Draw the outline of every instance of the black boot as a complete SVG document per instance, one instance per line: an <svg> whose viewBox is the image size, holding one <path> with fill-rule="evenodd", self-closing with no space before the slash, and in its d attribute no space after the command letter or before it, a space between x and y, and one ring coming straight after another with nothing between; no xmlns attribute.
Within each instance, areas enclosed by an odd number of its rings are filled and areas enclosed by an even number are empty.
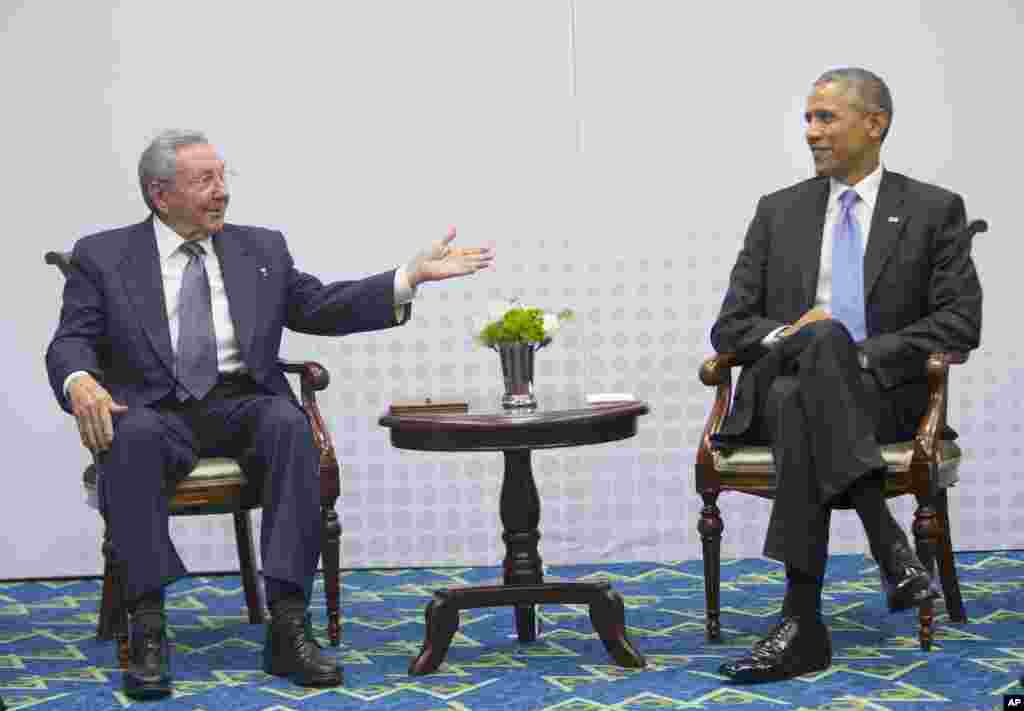
<svg viewBox="0 0 1024 711"><path fill-rule="evenodd" d="M342 671L333 659L323 655L313 637L307 622L304 600L285 598L275 602L272 607L268 638L264 651L264 671L269 674L289 677L292 682L301 686L324 687L338 686L342 684Z"/></svg>
<svg viewBox="0 0 1024 711"><path fill-rule="evenodd" d="M830 666L832 653L829 631L817 614L801 618L787 616L762 639L755 643L747 656L721 665L719 672L737 683L752 683L783 680L826 669Z"/></svg>
<svg viewBox="0 0 1024 711"><path fill-rule="evenodd" d="M129 629L130 664L123 674L123 691L129 697L136 700L146 700L164 698L172 693L172 677L170 669L170 657L169 644L166 633L166 619L162 609L158 611L147 611L142 614L137 613L132 615Z"/></svg>

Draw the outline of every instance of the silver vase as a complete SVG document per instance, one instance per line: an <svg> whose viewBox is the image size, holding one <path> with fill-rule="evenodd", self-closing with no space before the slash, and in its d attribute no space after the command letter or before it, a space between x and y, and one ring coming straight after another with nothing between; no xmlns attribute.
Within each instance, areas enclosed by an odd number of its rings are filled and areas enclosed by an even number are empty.
<svg viewBox="0 0 1024 711"><path fill-rule="evenodd" d="M502 406L507 409L535 408L537 403L533 390L535 352L547 343L516 343L496 344L493 348L499 353L505 390L502 400Z"/></svg>

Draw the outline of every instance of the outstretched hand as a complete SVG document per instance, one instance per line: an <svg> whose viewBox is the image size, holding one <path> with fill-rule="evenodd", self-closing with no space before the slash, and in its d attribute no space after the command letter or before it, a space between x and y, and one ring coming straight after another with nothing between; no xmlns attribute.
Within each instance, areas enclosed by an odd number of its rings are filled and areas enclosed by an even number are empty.
<svg viewBox="0 0 1024 711"><path fill-rule="evenodd" d="M450 227L445 237L432 243L430 247L416 255L407 266L407 274L411 286L415 288L418 284L429 281L437 281L472 274L490 266L494 258L494 249L487 247L455 247L451 245L456 236L456 227Z"/></svg>

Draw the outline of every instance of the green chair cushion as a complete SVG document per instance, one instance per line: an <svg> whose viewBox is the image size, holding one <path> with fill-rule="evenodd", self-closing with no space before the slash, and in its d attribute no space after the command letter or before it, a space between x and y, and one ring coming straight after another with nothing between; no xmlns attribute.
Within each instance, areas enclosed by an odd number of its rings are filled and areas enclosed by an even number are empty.
<svg viewBox="0 0 1024 711"><path fill-rule="evenodd" d="M770 446L745 446L734 448L714 450L713 455L716 469L724 472L758 474L775 474L774 462ZM958 474L962 453L957 443L953 440L942 440L939 458L938 487L944 488L954 485L958 480ZM881 446L882 456L891 472L906 472L910 466L914 449L914 440Z"/></svg>
<svg viewBox="0 0 1024 711"><path fill-rule="evenodd" d="M212 484L223 479L233 480L240 477L244 484L245 478L244 473L236 460L222 457L211 457L200 459L191 473L185 479L189 481L199 481ZM87 503L93 508L98 508L98 503L96 497L96 472L95 465L89 465L83 475L83 485L86 491Z"/></svg>

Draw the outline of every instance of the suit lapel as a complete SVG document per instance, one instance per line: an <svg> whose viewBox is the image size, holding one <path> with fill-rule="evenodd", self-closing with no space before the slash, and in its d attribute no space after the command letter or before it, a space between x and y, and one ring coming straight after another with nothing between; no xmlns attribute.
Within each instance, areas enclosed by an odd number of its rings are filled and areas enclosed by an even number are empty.
<svg viewBox="0 0 1024 711"><path fill-rule="evenodd" d="M261 312L259 295L261 291L260 285L261 275L244 243L233 228L226 226L222 232L214 236L212 241L219 260L223 279L235 331L243 359L251 366L251 348L257 322Z"/></svg>
<svg viewBox="0 0 1024 711"><path fill-rule="evenodd" d="M810 309L815 301L819 276L823 235L829 194L829 180L825 178L812 182L806 196L802 200L804 207L794 211L797 224L793 226L793 235L798 238L788 242L794 246L789 255L790 261L798 266L798 273L803 276L803 311Z"/></svg>
<svg viewBox="0 0 1024 711"><path fill-rule="evenodd" d="M869 233L864 263L865 293L865 303L869 302L871 292L894 249L909 218L903 208L905 186L898 176L887 171L883 175Z"/></svg>
<svg viewBox="0 0 1024 711"><path fill-rule="evenodd" d="M125 249L125 255L119 266L124 287L134 305L145 333L156 353L170 372L174 373L174 360L167 315L160 261L153 224L151 218L137 226L129 236L129 241Z"/></svg>

